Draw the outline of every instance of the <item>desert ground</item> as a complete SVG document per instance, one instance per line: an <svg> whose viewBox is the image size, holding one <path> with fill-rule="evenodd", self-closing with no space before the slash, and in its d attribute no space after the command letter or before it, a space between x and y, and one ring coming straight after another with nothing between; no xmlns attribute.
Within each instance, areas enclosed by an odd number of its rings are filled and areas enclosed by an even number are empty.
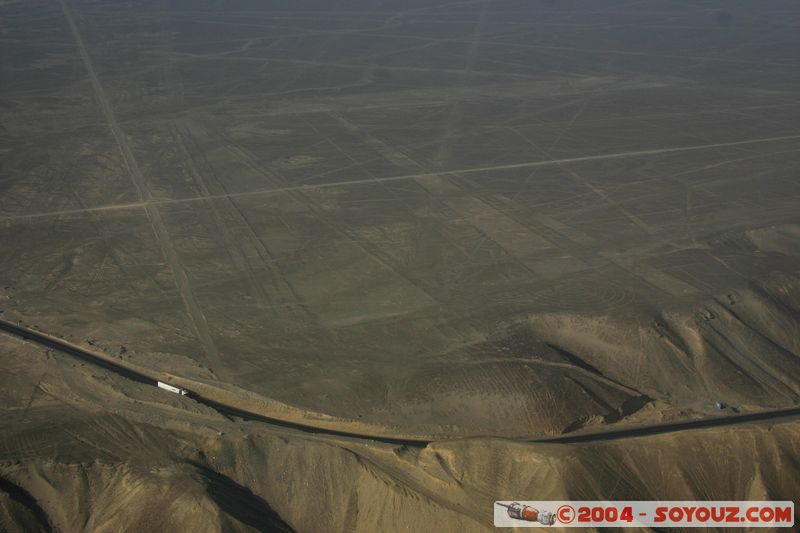
<svg viewBox="0 0 800 533"><path fill-rule="evenodd" d="M0 531L480 531L492 529L492 501L512 499L797 499L800 494L800 28L800 4L794 1L371 1L336 2L0 0L0 322L0 520ZM126 369L187 388L197 396L176 396L52 345L9 334L11 326L24 327ZM713 420L719 424L684 427L683 422ZM217 409L213 401L253 416Z"/></svg>

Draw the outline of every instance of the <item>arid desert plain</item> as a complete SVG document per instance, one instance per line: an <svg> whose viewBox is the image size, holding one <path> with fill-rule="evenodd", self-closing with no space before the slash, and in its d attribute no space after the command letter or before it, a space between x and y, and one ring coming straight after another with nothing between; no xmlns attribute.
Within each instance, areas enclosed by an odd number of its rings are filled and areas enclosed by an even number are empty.
<svg viewBox="0 0 800 533"><path fill-rule="evenodd" d="M0 531L9 531L301 531L491 531L494 500L797 500L800 487L800 3L788 0L708 0L286 1L2 0L0 12ZM184 397L153 386L157 379L190 392Z"/></svg>

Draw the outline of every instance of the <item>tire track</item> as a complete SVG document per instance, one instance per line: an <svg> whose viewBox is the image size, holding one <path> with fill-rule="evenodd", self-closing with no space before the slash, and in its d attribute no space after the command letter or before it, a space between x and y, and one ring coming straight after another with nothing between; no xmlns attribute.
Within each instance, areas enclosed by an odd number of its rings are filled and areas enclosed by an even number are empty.
<svg viewBox="0 0 800 533"><path fill-rule="evenodd" d="M228 196L224 198L235 216L239 218L251 245L255 248L257 254L269 274L272 287L281 301L269 307L276 309L274 313L279 314L281 305L285 308L294 306L302 310L310 320L318 324L319 320L292 283L276 257L258 233L245 213L240 207L234 198ZM223 181L219 178L194 135L187 128L187 135L211 172L218 186L225 193L229 193ZM261 170L251 165L250 161L240 153L238 147L227 145L228 150L250 167L261 172ZM206 191L207 195L211 195L210 191Z"/></svg>
<svg viewBox="0 0 800 533"><path fill-rule="evenodd" d="M538 437L505 439L519 442L559 444L577 444L642 437L691 430L733 426L756 422L773 423L800 419L800 405L786 408L769 410L745 414L727 415L696 420L650 424L641 426L595 430L578 434L565 434L549 437ZM272 426L299 431L303 433L351 439L368 440L384 444L423 448L436 441L463 440L471 437L440 438L381 435L334 429L267 416L244 409L195 393L190 393L189 398L209 407L224 415L268 424ZM127 367L123 363L103 354L93 352L64 340L0 318L0 331L83 360L136 382L156 387L158 378L141 371ZM479 438L493 438L481 434Z"/></svg>
<svg viewBox="0 0 800 533"><path fill-rule="evenodd" d="M156 387L159 380L164 379L159 373L148 370L131 368L122 362L104 354L92 351L60 338L8 321L0 319L0 331L47 348L58 351L99 367L135 382ZM190 392L189 397L196 402L207 406L226 416L261 422L277 427L301 431L305 433L373 440L390 444L413 446L425 446L431 439L396 438L386 435L374 435L334 429L268 416L240 408L220 400L201 395L195 392ZM180 380L175 384L180 386Z"/></svg>
<svg viewBox="0 0 800 533"><path fill-rule="evenodd" d="M213 367L214 374L226 380L230 375L223 363L218 349L213 340L207 320L199 305L193 292L185 269L176 251L170 235L156 205L151 203L152 195L124 132L120 127L107 95L98 77L95 69L71 12L65 0L58 0L76 45L92 86L94 94L122 156L127 171L152 228L161 251L173 274L174 281L179 292L192 328L203 349L208 361Z"/></svg>
<svg viewBox="0 0 800 533"><path fill-rule="evenodd" d="M205 203L213 217L214 223L222 238L222 245L238 271L246 277L251 288L258 307L262 309L270 309L270 299L247 259L236 245L233 236L224 221L215 200L209 200ZM170 129L176 145L183 153L195 183L201 195L207 198L211 193L206 182L192 155L187 147L182 134L175 128ZM277 308L273 312L278 313Z"/></svg>
<svg viewBox="0 0 800 533"><path fill-rule="evenodd" d="M123 254L112 244L110 236L106 229L91 212L88 217L90 223L98 234L105 249L105 253L110 257L120 272L124 277L125 283L134 294L141 295L141 292L136 288L131 280L135 278L133 274L125 267ZM73 191L73 195L83 210L89 208L82 198L77 192ZM160 290L160 286L156 283L156 287Z"/></svg>
<svg viewBox="0 0 800 533"><path fill-rule="evenodd" d="M472 203L484 206L488 209L486 216L494 216L494 222L503 221L517 223L532 231L534 235L530 237L530 241L549 247L553 245L537 231L509 216L504 212L483 199L478 197L458 198L447 200L437 196L426 183L424 179L414 180L427 195L430 200L438 205L440 209L451 211L464 215L475 232L481 236L481 242L469 253L465 252L462 248L437 229L433 229L452 245L464 254L467 261L472 261L477 250L485 241L489 241L505 253L510 260L533 276L538 278L542 275L530 266L529 262L497 239L497 232L492 236L486 224L480 224L466 213L465 205ZM427 170L424 166L406 154L390 145L341 115L330 115L351 134L359 136L365 144L374 150L386 161L408 171L423 171ZM460 186L453 185L454 189L463 190ZM547 241L543 244L540 239Z"/></svg>
<svg viewBox="0 0 800 533"><path fill-rule="evenodd" d="M302 187L296 188L287 186L287 180L258 158L242 147L237 146L237 152L241 156L246 157L251 167L261 172L270 183L275 183L282 186L281 192L286 194L291 198L305 206L310 214L342 237L353 246L361 251L384 270L401 283L410 285L420 292L428 299L429 303L438 302L436 296L410 278L398 268L392 265L378 248L371 243L361 239L344 224L337 221L330 217L325 208L308 194L308 187ZM313 125L309 125L314 129ZM231 196L235 196L234 192Z"/></svg>
<svg viewBox="0 0 800 533"><path fill-rule="evenodd" d="M754 145L785 141L800 140L800 134L793 135L718 143L683 146L571 157L567 158L543 160L438 171L375 177L351 180L299 184L212 195L208 197L193 197L144 201L121 204L113 204L83 209L58 210L41 213L14 215L0 217L2 221L24 220L44 217L59 216L89 212L102 212L159 205L182 204L203 201L209 199L232 198L269 195L299 191L306 192L319 189L355 186L366 184L413 180L421 180L445 177L459 178L463 175L476 174L483 174L500 171L553 166L602 160L622 159L707 150L730 147Z"/></svg>

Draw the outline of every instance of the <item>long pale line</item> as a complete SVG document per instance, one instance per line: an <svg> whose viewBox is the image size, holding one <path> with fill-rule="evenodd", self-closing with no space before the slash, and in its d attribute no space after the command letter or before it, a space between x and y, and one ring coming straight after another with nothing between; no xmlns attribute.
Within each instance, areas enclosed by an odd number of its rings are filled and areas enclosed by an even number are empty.
<svg viewBox="0 0 800 533"><path fill-rule="evenodd" d="M252 195L271 194L299 190L309 190L374 183L408 180L441 176L449 176L547 166L557 165L590 161L644 156L718 148L748 145L789 140L800 140L800 134L788 136L774 137L721 143L634 151L556 159L491 166L400 175L314 184L307 184L280 188L262 189L209 196L208 198L242 197ZM162 203L179 203L202 200L206 198L193 197L184 199L166 200Z"/></svg>
<svg viewBox="0 0 800 533"><path fill-rule="evenodd" d="M217 375L221 377L228 375L212 337L206 317L200 308L192 291L188 277L159 211L153 202L147 184L125 134L120 127L107 95L100 81L71 12L65 0L59 0L63 12L89 77L94 93L124 161L125 166L148 218L160 249L172 272L175 283L194 331Z"/></svg>
<svg viewBox="0 0 800 533"><path fill-rule="evenodd" d="M149 206L189 203L214 199L267 195L300 190L311 190L376 183L430 178L440 176L449 176L558 165L591 161L628 158L722 148L792 140L800 140L800 135L791 135L720 143L602 154L490 166L410 174L313 184L309 184L229 193L204 196L172 199L152 199L147 201L121 204L111 204L84 209L64 210L30 214L12 215L0 218L5 221L86 213L142 208Z"/></svg>

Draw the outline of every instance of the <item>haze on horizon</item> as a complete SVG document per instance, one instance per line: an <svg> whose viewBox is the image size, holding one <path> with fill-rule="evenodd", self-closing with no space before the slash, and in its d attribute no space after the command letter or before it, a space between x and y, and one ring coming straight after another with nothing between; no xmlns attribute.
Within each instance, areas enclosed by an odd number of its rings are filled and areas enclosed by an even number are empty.
<svg viewBox="0 0 800 533"><path fill-rule="evenodd" d="M12 0L0 2L0 460L0 530L5 531L396 531L482 531L492 528L492 500L691 500L793 499L797 496L800 377L800 180L800 4L794 1L349 1L165 1Z"/></svg>

